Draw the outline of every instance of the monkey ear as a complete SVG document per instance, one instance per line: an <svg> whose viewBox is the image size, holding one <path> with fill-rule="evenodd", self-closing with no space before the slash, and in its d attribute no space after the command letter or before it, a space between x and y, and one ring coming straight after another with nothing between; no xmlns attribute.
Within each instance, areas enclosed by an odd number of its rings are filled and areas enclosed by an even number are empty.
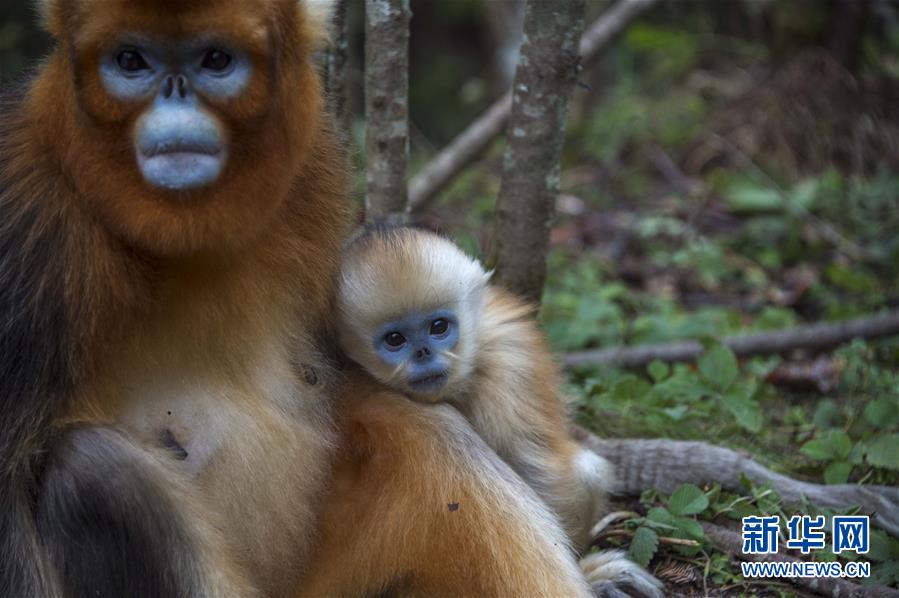
<svg viewBox="0 0 899 598"><path fill-rule="evenodd" d="M323 46L329 45L333 37L334 20L337 13L340 2L349 0L300 0L301 5L304 7L307 18L311 26L310 28L314 33L317 43Z"/></svg>

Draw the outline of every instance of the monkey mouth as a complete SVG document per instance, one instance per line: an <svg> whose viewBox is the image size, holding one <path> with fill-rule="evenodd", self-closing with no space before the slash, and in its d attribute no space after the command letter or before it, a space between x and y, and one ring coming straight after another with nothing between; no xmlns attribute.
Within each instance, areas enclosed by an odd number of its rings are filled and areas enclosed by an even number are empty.
<svg viewBox="0 0 899 598"><path fill-rule="evenodd" d="M421 394L426 394L435 392L439 390L445 385L448 380L448 372L444 371L408 380L409 387L415 392Z"/></svg>
<svg viewBox="0 0 899 598"><path fill-rule="evenodd" d="M178 144L161 144L154 147L139 150L137 158L139 167L147 181L156 187L173 190L185 190L205 186L217 180L223 168L225 160L224 148L216 144L196 143L180 143Z"/></svg>

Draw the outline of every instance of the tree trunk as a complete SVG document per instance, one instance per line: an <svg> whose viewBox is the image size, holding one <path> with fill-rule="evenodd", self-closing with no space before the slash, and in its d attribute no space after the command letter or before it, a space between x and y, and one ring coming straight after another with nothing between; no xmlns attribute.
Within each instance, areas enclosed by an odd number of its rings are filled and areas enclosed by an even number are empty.
<svg viewBox="0 0 899 598"><path fill-rule="evenodd" d="M409 187L409 204L413 210L424 210L454 178L480 155L503 130L508 121L511 108L511 90L497 100L476 120L455 138L411 179ZM580 42L580 53L582 61L585 65L594 61L631 22L658 0L620 0L590 26Z"/></svg>
<svg viewBox="0 0 899 598"><path fill-rule="evenodd" d="M409 0L366 0L365 84L366 148L366 221L401 223L408 219L406 173L408 154L408 61L410 11Z"/></svg>
<svg viewBox="0 0 899 598"><path fill-rule="evenodd" d="M548 2L529 0L526 5L524 37L514 83L510 119L507 129L507 145L497 206L495 233L496 259L495 282L531 301L538 302L542 295L545 276L545 262L549 239L549 228L559 187L560 158L564 135L568 104L578 74L579 62L579 44L584 18L584 0L570 0L563 2Z"/></svg>
<svg viewBox="0 0 899 598"><path fill-rule="evenodd" d="M334 34L333 41L327 52L327 75L325 81L326 94L330 111L333 116L338 133L344 142L348 142L351 131L351 124L349 120L349 112L347 104L347 84L346 77L348 54L347 0L337 0L335 12L332 22Z"/></svg>

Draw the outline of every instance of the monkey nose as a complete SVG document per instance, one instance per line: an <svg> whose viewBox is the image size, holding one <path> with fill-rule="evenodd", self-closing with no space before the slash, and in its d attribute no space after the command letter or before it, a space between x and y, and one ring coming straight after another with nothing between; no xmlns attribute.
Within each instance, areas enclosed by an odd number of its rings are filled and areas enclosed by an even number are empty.
<svg viewBox="0 0 899 598"><path fill-rule="evenodd" d="M168 75L163 81L161 89L162 94L165 99L170 99L176 94L181 99L185 99L188 94L188 87L189 83L187 79L184 75Z"/></svg>
<svg viewBox="0 0 899 598"><path fill-rule="evenodd" d="M429 347L422 347L416 351L416 357L419 359L423 359L431 356L431 351Z"/></svg>

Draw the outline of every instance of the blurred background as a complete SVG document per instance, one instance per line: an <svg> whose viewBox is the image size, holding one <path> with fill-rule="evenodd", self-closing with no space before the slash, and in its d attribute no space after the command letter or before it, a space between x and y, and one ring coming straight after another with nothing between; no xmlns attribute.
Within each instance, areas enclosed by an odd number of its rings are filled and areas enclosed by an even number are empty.
<svg viewBox="0 0 899 598"><path fill-rule="evenodd" d="M560 353L589 348L720 336L791 327L806 322L833 321L899 307L899 0L662 0L637 19L580 79L570 110L547 287L540 315L555 349ZM899 341L857 342L832 350L736 360L728 351L711 351L697 365L652 363L646 368L584 367L569 372L578 421L603 436L701 439L747 451L774 470L817 483L859 482L892 485L899 483ZM412 0L411 69L411 148L413 173L506 90L514 73L524 4L513 0ZM490 256L493 206L499 185L503 144L501 140L415 220L451 235L473 253ZM0 80L7 86L23 79L51 42L35 25L30 2L5 0L0 9ZM693 563L714 586L779 596L786 590L775 582L753 585L738 577L725 556L680 548L665 552L673 567ZM351 0L348 15L351 33L350 92L357 173L361 173L364 4ZM748 485L742 497L711 488L709 513L736 518L742 514L780 512L778 496ZM876 531L872 582L899 585L899 541ZM587 26L611 3L589 0ZM644 507L660 499L645 495Z"/></svg>

